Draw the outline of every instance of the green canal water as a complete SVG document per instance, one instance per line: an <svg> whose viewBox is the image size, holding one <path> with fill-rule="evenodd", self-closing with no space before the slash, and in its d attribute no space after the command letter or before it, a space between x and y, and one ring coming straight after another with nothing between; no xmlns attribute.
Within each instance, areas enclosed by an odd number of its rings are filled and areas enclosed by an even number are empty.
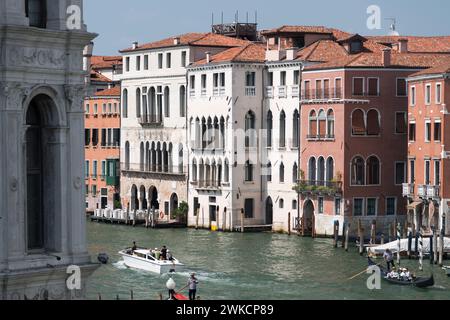
<svg viewBox="0 0 450 320"><path fill-rule="evenodd" d="M90 252L94 261L98 253L105 252L110 256L110 262L100 267L90 279L87 290L89 299L97 299L98 294L102 294L102 299L115 299L118 294L121 299L129 299L132 288L135 299L156 299L159 292L166 297L167 291L165 284L169 276L126 268L117 252L136 241L139 246L152 247L168 246L177 258L187 266L187 271L173 276L178 288L184 287L190 272L196 272L199 280L198 293L202 300L243 299L257 300L336 299L450 299L450 280L441 268L431 266L428 260L424 261L424 276L434 272L436 283L434 287L426 289L397 286L382 282L381 290L368 290L366 286L367 274L350 281L346 279L366 268L366 259L358 255L355 247L351 247L348 253L341 249L334 249L330 239L314 239L267 233L216 233L203 230L183 229L152 229L88 222L88 239ZM417 261L402 260L402 264L416 271L418 267Z"/></svg>

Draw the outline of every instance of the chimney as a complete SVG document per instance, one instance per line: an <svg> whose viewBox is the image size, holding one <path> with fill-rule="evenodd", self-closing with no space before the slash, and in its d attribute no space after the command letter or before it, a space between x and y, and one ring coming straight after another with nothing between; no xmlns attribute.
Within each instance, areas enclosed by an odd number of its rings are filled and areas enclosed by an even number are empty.
<svg viewBox="0 0 450 320"><path fill-rule="evenodd" d="M389 67L391 64L391 49L387 48L382 51L382 65L385 67Z"/></svg>
<svg viewBox="0 0 450 320"><path fill-rule="evenodd" d="M181 41L180 37L175 37L173 40L174 45L180 45Z"/></svg>
<svg viewBox="0 0 450 320"><path fill-rule="evenodd" d="M138 48L138 43L136 40L134 43L133 41L132 48L134 50Z"/></svg>
<svg viewBox="0 0 450 320"><path fill-rule="evenodd" d="M297 56L298 48L294 47L286 49L286 60L295 60L296 56Z"/></svg>
<svg viewBox="0 0 450 320"><path fill-rule="evenodd" d="M210 62L211 55L210 52L205 52L206 56L206 63L209 64Z"/></svg>
<svg viewBox="0 0 450 320"><path fill-rule="evenodd" d="M408 39L403 38L398 40L399 42L398 46L399 50L399 53L408 53Z"/></svg>

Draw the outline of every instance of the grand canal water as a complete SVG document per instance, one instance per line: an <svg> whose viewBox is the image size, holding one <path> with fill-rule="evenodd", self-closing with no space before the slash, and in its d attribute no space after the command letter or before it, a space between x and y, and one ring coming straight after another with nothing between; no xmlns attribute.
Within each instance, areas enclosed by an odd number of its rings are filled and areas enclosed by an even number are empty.
<svg viewBox="0 0 450 320"><path fill-rule="evenodd" d="M396 286L382 282L382 289L370 291L366 286L367 275L363 275L351 281L346 279L363 270L367 265L365 259L359 256L353 246L348 253L340 248L334 250L330 239L313 239L269 233L214 233L202 230L182 229L157 230L88 222L88 233L89 249L94 261L98 253L105 252L110 256L110 264L101 266L94 274L88 285L88 299L97 299L98 293L102 294L102 299L115 299L118 294L121 299L129 299L132 288L135 299L157 299L158 293L166 294L165 284L168 278L167 274L160 276L152 273L126 268L117 252L136 241L138 245L148 247L159 247L164 244L169 247L177 258L187 265L188 271L173 276L178 288L184 287L190 271L196 272L199 280L198 294L203 300L216 299L285 300L304 299L450 299L450 280L440 268L430 266L428 261L424 261L425 268L424 274L435 273L436 286L428 289ZM417 271L417 261L402 260L402 264Z"/></svg>

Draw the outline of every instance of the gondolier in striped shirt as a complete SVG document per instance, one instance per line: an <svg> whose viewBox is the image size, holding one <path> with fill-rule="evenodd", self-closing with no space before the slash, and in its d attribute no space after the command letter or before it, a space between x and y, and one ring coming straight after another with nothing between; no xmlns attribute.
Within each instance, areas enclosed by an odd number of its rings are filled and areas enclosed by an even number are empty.
<svg viewBox="0 0 450 320"><path fill-rule="evenodd" d="M389 271L391 270L390 266L395 267L394 261L394 257L392 251L390 249L386 249L383 255L383 257L386 262L388 271Z"/></svg>

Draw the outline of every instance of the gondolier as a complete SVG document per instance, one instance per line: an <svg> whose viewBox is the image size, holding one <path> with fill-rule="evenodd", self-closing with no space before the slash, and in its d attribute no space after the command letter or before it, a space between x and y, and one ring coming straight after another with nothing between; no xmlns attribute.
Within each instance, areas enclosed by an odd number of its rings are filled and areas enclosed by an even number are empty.
<svg viewBox="0 0 450 320"><path fill-rule="evenodd" d="M394 261L394 257L392 251L390 249L386 249L383 255L384 260L386 261L387 269L389 272L391 269L391 264L393 268L394 267L395 267Z"/></svg>
<svg viewBox="0 0 450 320"><path fill-rule="evenodd" d="M195 300L197 287L198 281L196 277L195 278L195 273L191 273L190 278L188 279L189 293L189 300Z"/></svg>

